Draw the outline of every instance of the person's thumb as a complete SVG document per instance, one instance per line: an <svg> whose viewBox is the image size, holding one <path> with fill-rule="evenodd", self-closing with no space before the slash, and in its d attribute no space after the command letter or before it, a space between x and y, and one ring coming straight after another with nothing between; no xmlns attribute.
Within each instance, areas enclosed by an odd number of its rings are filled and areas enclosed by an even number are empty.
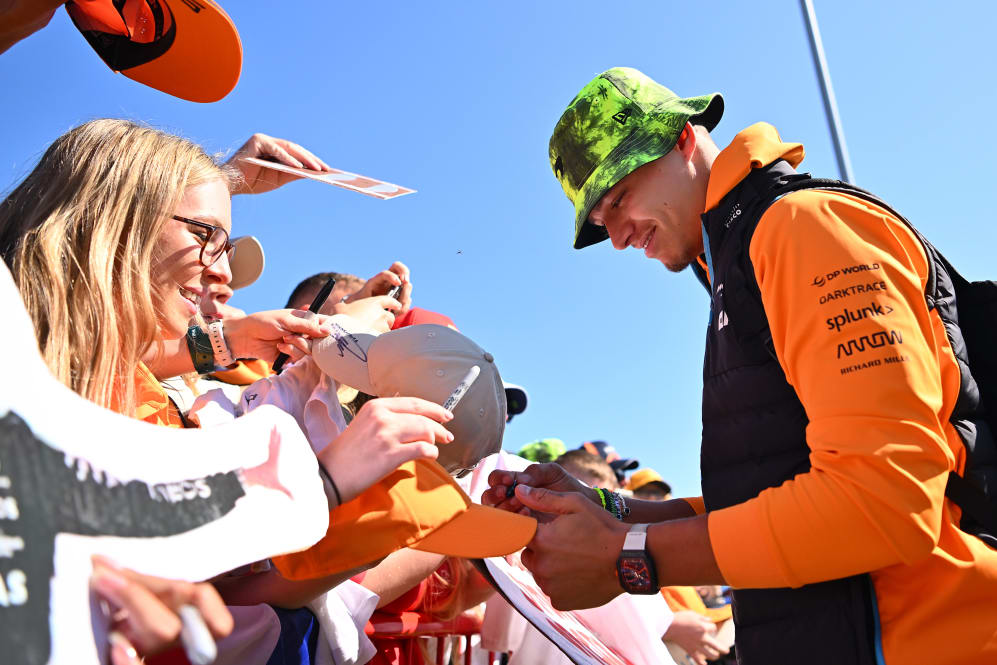
<svg viewBox="0 0 997 665"><path fill-rule="evenodd" d="M557 514L566 514L578 512L582 509L584 500L578 494L557 492L544 488L537 488L524 485L517 485L515 490L516 496L523 505L534 511Z"/></svg>

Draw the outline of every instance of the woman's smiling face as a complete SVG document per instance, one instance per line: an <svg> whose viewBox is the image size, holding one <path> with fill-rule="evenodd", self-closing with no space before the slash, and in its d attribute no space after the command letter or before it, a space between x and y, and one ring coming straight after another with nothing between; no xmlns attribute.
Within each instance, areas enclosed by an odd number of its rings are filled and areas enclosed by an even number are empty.
<svg viewBox="0 0 997 665"><path fill-rule="evenodd" d="M223 254L211 267L205 267L200 260L201 249L211 231L171 218L166 224L158 242L156 255L153 261L151 280L157 296L156 308L160 333L164 339L178 339L185 336L190 320L196 315L205 284L215 282L226 285L232 278L227 255ZM226 182L221 179L214 179L186 189L183 197L172 214L221 227L231 233L231 198Z"/></svg>

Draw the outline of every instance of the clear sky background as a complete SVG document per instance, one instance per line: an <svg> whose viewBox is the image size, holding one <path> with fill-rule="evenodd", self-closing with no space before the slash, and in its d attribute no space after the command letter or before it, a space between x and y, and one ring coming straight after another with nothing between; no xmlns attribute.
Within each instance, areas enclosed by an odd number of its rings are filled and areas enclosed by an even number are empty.
<svg viewBox="0 0 997 665"><path fill-rule="evenodd" d="M385 202L314 182L297 182L271 193L234 199L234 232L258 236L266 248L266 272L257 283L237 293L232 303L250 311L282 306L294 284L313 272L332 270L370 276L398 258L411 267L417 305L442 312L496 357L504 378L529 389L530 408L507 428L504 448L514 450L537 437L560 437L571 447L600 438L665 475L679 494L698 494L701 372L708 300L690 272L674 275L636 251L615 252L607 242L583 251L572 250L573 210L550 172L546 151L551 129L568 102L587 81L610 66L635 66L684 96L722 91L728 110L713 136L722 147L745 126L763 119L775 125L785 140L803 142L808 152L801 168L822 176L838 176L799 4L793 0L762 2L481 2L363 2L222 0L241 33L244 51L243 77L231 95L211 106L180 101L110 72L60 10L47 28L0 56L0 187L7 191L30 171L46 145L71 127L96 117L126 117L179 133L217 152L233 151L255 131L296 140L333 166L418 189L417 194ZM970 278L997 277L994 255L997 134L993 130L996 4L983 2L879 2L814 0L857 183L879 194L907 216Z"/></svg>

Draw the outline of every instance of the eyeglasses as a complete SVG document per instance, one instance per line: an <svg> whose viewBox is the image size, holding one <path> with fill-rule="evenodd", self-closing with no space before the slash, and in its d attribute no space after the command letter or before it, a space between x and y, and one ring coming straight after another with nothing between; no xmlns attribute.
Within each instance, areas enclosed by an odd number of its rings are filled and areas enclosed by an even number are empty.
<svg viewBox="0 0 997 665"><path fill-rule="evenodd" d="M227 253L229 260L233 259L235 247L229 240L229 234L224 228L174 214L171 219L205 230L206 234L195 233L201 243L200 261L204 267L211 267L223 254Z"/></svg>

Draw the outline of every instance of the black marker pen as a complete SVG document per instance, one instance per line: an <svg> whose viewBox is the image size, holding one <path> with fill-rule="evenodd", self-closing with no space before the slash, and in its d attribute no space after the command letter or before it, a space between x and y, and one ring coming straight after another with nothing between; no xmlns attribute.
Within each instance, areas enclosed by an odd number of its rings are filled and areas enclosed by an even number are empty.
<svg viewBox="0 0 997 665"><path fill-rule="evenodd" d="M307 311L317 313L331 294L336 282L335 278L330 277L317 294L309 306ZM272 368L275 373L280 373L289 356L284 353L280 353L273 364Z"/></svg>

